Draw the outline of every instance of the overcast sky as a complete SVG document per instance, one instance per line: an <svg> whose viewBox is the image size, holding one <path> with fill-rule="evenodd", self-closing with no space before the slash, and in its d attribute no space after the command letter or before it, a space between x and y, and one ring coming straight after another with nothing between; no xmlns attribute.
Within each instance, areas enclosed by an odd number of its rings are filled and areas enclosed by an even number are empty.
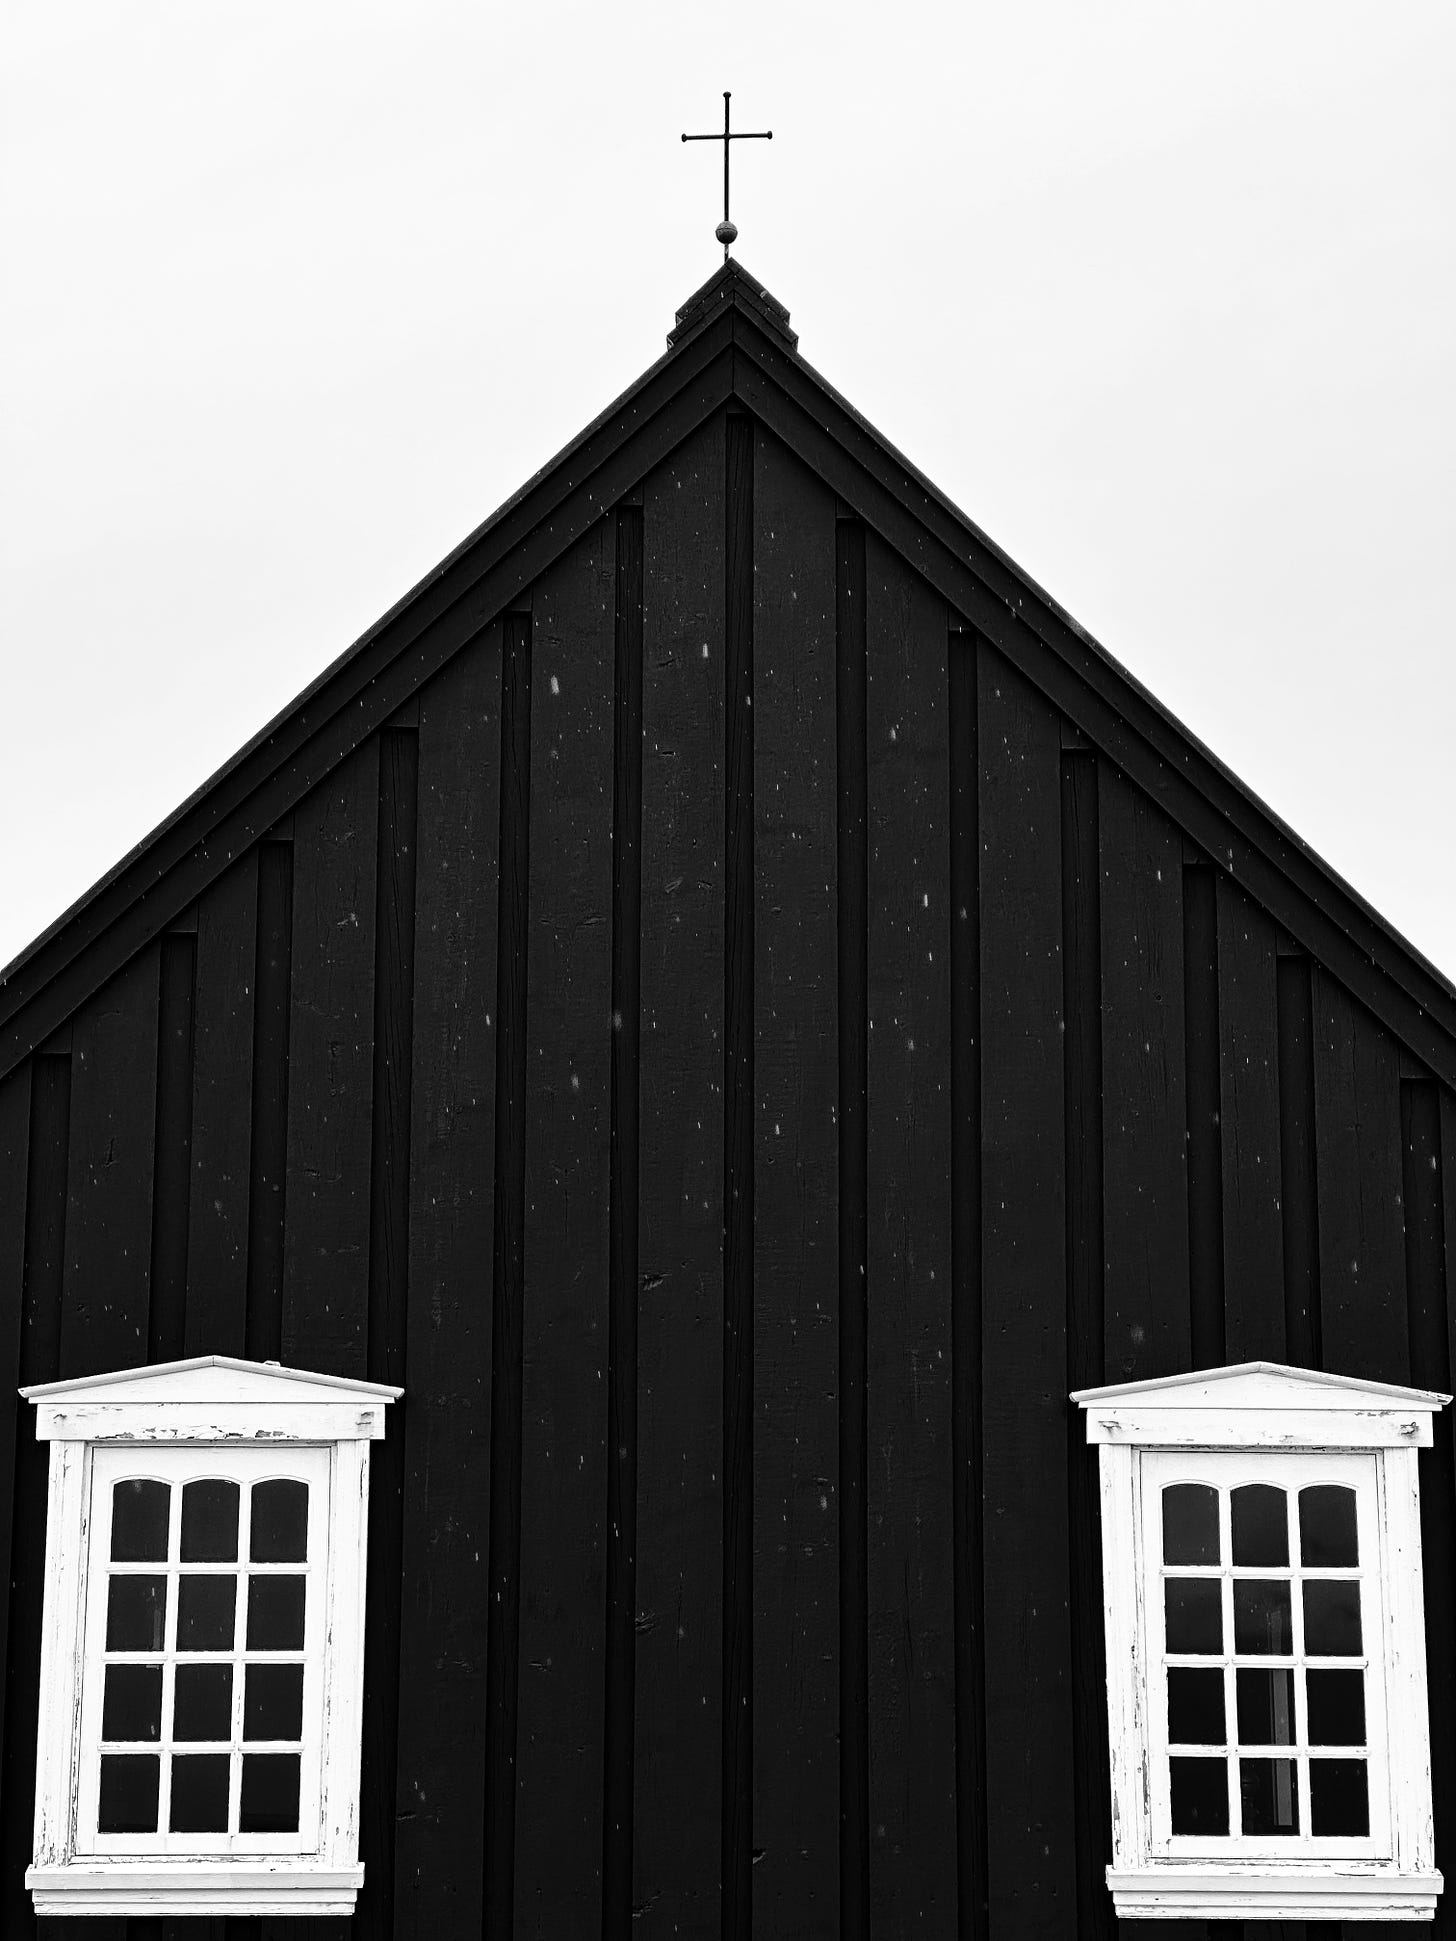
<svg viewBox="0 0 1456 1941"><path fill-rule="evenodd" d="M226 0L11 0L0 27L0 965L12 958L658 355L675 309L716 266L721 152L678 135L719 125L726 86L741 128L772 127L775 141L734 147L738 256L790 309L804 355L1448 976L1456 976L1451 765L1456 574L1456 7L1451 0L1156 0L698 5Z"/></svg>

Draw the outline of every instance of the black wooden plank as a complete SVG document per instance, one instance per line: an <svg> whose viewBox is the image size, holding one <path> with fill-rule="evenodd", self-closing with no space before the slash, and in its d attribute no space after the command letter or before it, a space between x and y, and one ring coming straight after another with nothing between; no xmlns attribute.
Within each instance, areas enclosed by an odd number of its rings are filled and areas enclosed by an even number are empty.
<svg viewBox="0 0 1456 1941"><path fill-rule="evenodd" d="M1219 1019L1223 1108L1221 1114L1225 1350L1229 1361L1286 1358L1276 936L1270 920L1221 874L1218 880Z"/></svg>
<svg viewBox="0 0 1456 1941"><path fill-rule="evenodd" d="M539 583L533 595L529 940L525 1023L530 1095L526 1112L519 1686L516 1771L515 1936L596 1935L602 1928L605 1492L609 1302L614 699L615 526L606 519Z"/></svg>
<svg viewBox="0 0 1456 1941"><path fill-rule="evenodd" d="M0 1087L0 1586L6 1594L10 1589L12 1552L16 1541L18 1439L33 1434L33 1411L18 1399L25 1323L25 1288L27 1217L27 1175L29 1163L32 1075L38 1059L20 1066ZM11 1598L0 1593L0 1775L4 1775L5 1711L10 1679L4 1674L9 1661ZM6 1883L0 1881L0 1913L9 1908L12 1898ZM4 1850L5 1797L0 1788L0 1853ZM38 1664L28 1668L34 1678Z"/></svg>
<svg viewBox="0 0 1456 1941"><path fill-rule="evenodd" d="M288 1068L288 1134L282 1332L284 1362L333 1373L363 1376L367 1363L369 1244L379 744L375 737L300 806L294 819L292 971Z"/></svg>
<svg viewBox="0 0 1456 1941"><path fill-rule="evenodd" d="M36 1441L32 1406L18 1404L12 1423L13 1492L5 1505L11 1528L11 1554L5 1583L8 1603L3 1777L0 1781L0 1927L6 1935L31 1936L38 1928L23 1876L32 1856L49 1445ZM59 1377L68 1200L71 1057L41 1053L34 1059L29 1102L27 1177L22 1197L24 1234L17 1386L42 1383ZM54 1933L62 1923L48 1923Z"/></svg>
<svg viewBox="0 0 1456 1941"><path fill-rule="evenodd" d="M71 1140L65 1284L61 1330L60 1374L72 1376L138 1365L146 1360L155 1110L160 948L154 943L79 1013L74 1023L70 1126Z"/></svg>
<svg viewBox="0 0 1456 1941"><path fill-rule="evenodd" d="M724 426L717 419L688 441L644 486L643 767L638 1387L637 1622L633 1905L637 1931L645 1936L720 1934L723 1430L722 1173Z"/></svg>
<svg viewBox="0 0 1456 1941"><path fill-rule="evenodd" d="M293 899L293 846L291 837L266 840L259 846L252 1084L252 1123L249 1156L248 1223L245 1304L245 1352L253 1359L280 1359L282 1342L286 1198Z"/></svg>
<svg viewBox="0 0 1456 1941"><path fill-rule="evenodd" d="M1225 1362L1224 1269L1223 1246L1222 1063L1220 1017L1220 939L1217 877L1210 863L1188 862L1183 869L1183 952L1185 1044L1186 1157L1191 1359L1194 1367L1220 1366Z"/></svg>
<svg viewBox="0 0 1456 1941"><path fill-rule="evenodd" d="M943 601L872 534L867 545L868 707L868 1217L867 1221L868 1553L871 1873L871 1924L891 1932L954 1927L957 1887L954 1709L953 1477L951 1440L950 1089L947 617Z"/></svg>
<svg viewBox="0 0 1456 1941"><path fill-rule="evenodd" d="M836 858L836 531L834 498L780 446L760 441L755 457L753 508L753 783L755 903L752 1311L753 1405L753 1932L763 1936L839 1936L838 1231L838 1073Z"/></svg>
<svg viewBox="0 0 1456 1941"><path fill-rule="evenodd" d="M1069 1632L1070 1538L1066 1495L1048 1480L1065 1476L1067 1459L1065 1084L1062 1038L1062 875L1059 798L1060 730L1056 717L1000 655L982 648L979 679L982 1038L983 1427L987 1737L994 1774L988 1800L990 1934L1063 1938L1077 1927L1077 1874Z"/></svg>
<svg viewBox="0 0 1456 1941"><path fill-rule="evenodd" d="M425 690L421 696L412 1082L407 1395L399 1407L405 1435L403 1574L400 1645L398 1776L394 1890L396 1941L481 1933L483 1888L479 1856L484 1822L484 1725L490 1426L499 754L500 634L493 627Z"/></svg>
<svg viewBox="0 0 1456 1941"><path fill-rule="evenodd" d="M489 1583L487 1622L484 1886L486 1931L509 1933L513 1910L520 1611L526 1089L529 1065L526 1015L529 927L530 726L532 701L531 614L513 610L504 621L502 655L495 1141Z"/></svg>
<svg viewBox="0 0 1456 1941"><path fill-rule="evenodd" d="M190 932L168 932L161 939L160 985L147 1361L173 1360L181 1356L185 1345L191 1173L196 935Z"/></svg>
<svg viewBox="0 0 1456 1941"><path fill-rule="evenodd" d="M1281 1159L1281 1216L1283 1232L1285 1336L1287 1358L1296 1366L1321 1367L1319 1202L1314 1069L1314 1022L1312 968L1303 955L1281 955L1276 963Z"/></svg>
<svg viewBox="0 0 1456 1941"><path fill-rule="evenodd" d="M1409 1378L1409 1345L1404 1293L1405 1265L1398 1050L1393 1039L1322 970L1315 975L1314 1080L1317 1140L1321 1325L1324 1364L1334 1372L1404 1383Z"/></svg>
<svg viewBox="0 0 1456 1941"><path fill-rule="evenodd" d="M1181 843L1170 822L1120 775L1104 766L1100 778L1104 1177L1106 1277L1105 1357L1108 1380L1135 1379L1182 1371L1190 1365L1190 1338Z"/></svg>
<svg viewBox="0 0 1456 1941"><path fill-rule="evenodd" d="M608 1387L607 1510L603 1842L603 1932L611 1935L627 1930L631 1921L636 1613L637 1360L639 1256L639 1130L641 913L643 518L640 496L615 512L614 737L612 960L612 1050Z"/></svg>
<svg viewBox="0 0 1456 1941"><path fill-rule="evenodd" d="M840 1909L845 1941L863 1941L869 1930L870 1885L868 1620L867 1207L868 931L866 532L861 523L840 517L836 527L837 853L837 948L839 1143L838 1161L840 1590Z"/></svg>
<svg viewBox="0 0 1456 1941"><path fill-rule="evenodd" d="M417 718L410 726L385 728L381 733L377 841L368 1328L368 1379L404 1387L406 1372L418 762ZM351 1931L357 1941L381 1941L394 1932L394 1826L397 1778L404 1443L402 1412L396 1404L387 1411L386 1437L371 1450L360 1824L365 1881Z"/></svg>
<svg viewBox="0 0 1456 1941"><path fill-rule="evenodd" d="M198 910L191 1157L192 1184L188 1223L188 1281L185 1352L243 1354L246 1344L247 1255L259 854L256 848L240 859L201 900Z"/></svg>

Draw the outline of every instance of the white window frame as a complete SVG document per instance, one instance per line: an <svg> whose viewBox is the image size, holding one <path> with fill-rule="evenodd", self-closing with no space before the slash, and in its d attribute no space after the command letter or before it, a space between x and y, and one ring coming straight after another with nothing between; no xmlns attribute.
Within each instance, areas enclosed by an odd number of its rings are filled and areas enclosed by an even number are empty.
<svg viewBox="0 0 1456 1941"><path fill-rule="evenodd" d="M1431 1918L1443 1881L1434 1859L1420 1534L1418 1450L1431 1444L1433 1414L1450 1396L1261 1362L1077 1392L1071 1398L1086 1411L1088 1441L1099 1448L1113 1848L1107 1879L1119 1917L1155 1919L1418 1920ZM1223 1494L1236 1483L1266 1481L1290 1491L1324 1480L1357 1488L1371 1834L1366 1838L1315 1838L1308 1833L1308 1799L1302 1798L1299 1837L1176 1836L1171 1833L1162 1576L1161 1488L1171 1480L1215 1482Z"/></svg>
<svg viewBox="0 0 1456 1941"><path fill-rule="evenodd" d="M364 1875L358 1854L369 1445L384 1434L385 1410L400 1389L217 1355L24 1389L21 1395L36 1405L36 1436L50 1445L33 1863L25 1875L37 1914L318 1915L351 1913ZM154 1476L173 1483L174 1520L182 1480L198 1476L299 1477L310 1482L300 1825L298 1835L103 1835L96 1828L111 1484L124 1475ZM169 1626L175 1626L175 1597L169 1594Z"/></svg>

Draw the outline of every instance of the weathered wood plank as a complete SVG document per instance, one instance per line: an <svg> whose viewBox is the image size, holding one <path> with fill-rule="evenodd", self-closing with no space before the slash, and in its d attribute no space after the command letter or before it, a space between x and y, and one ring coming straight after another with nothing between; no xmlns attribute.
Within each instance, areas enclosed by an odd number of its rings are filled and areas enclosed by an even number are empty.
<svg viewBox="0 0 1456 1941"><path fill-rule="evenodd" d="M838 1241L836 805L835 511L834 497L781 447L761 441L754 458L754 862L755 866L753 1356L753 1928L764 1936L839 1936Z"/></svg>
<svg viewBox="0 0 1456 1941"><path fill-rule="evenodd" d="M1065 1081L1062 1039L1062 873L1059 794L1060 729L1056 716L1000 656L984 647L980 655L982 1082L983 1425L987 1737L995 1770L988 1805L990 1934L1061 1938L1075 1930L1077 1901L1069 1620L1070 1550L1066 1495L1047 1480L1065 1475L1067 1459Z"/></svg>
<svg viewBox="0 0 1456 1941"><path fill-rule="evenodd" d="M1218 900L1222 1102L1224 1314L1226 1354L1230 1361L1286 1358L1276 936L1271 920L1220 874Z"/></svg>
<svg viewBox="0 0 1456 1941"><path fill-rule="evenodd" d="M21 1508L16 1495L19 1443L33 1432L32 1410L17 1397L24 1348L27 1190L30 1149L32 1073L38 1060L31 1058L0 1083L0 1594L0 1626L0 1748L4 1748L9 1680L2 1672L9 1662L12 1570L11 1563L16 1536L16 1517ZM4 1798L0 1792L0 1852L3 1848ZM0 1912L6 1908L10 1897L0 1888ZM0 1775L5 1763L0 1755Z"/></svg>
<svg viewBox="0 0 1456 1941"><path fill-rule="evenodd" d="M185 1349L190 1204L197 935L191 931L170 931L161 938L160 981L147 1361L154 1362L178 1359Z"/></svg>
<svg viewBox="0 0 1456 1941"><path fill-rule="evenodd" d="M723 1446L722 1117L724 618L724 426L718 419L684 444L644 485L643 751L638 1424L638 1526L634 1914L641 1935L720 1935Z"/></svg>
<svg viewBox="0 0 1456 1941"><path fill-rule="evenodd" d="M957 1902L954 1700L953 1479L951 1452L950 1091L947 618L944 602L871 534L867 548L868 700L868 1216L867 1220L868 1550L871 1876L871 1926L893 1932L954 1927Z"/></svg>
<svg viewBox="0 0 1456 1941"><path fill-rule="evenodd" d="M514 1932L517 1937L597 1933L601 1928L603 1770L605 1499L610 1208L611 968L615 531L605 520L541 581L533 593L531 876L526 1012L528 1079L522 1426L521 1583Z"/></svg>
<svg viewBox="0 0 1456 1941"><path fill-rule="evenodd" d="M400 1646L400 1712L395 1849L395 1936L479 1934L483 1902L485 1664L489 1481L499 773L500 631L496 625L463 651L421 695L412 1103L407 1394L401 1408L405 1438L403 1577Z"/></svg>

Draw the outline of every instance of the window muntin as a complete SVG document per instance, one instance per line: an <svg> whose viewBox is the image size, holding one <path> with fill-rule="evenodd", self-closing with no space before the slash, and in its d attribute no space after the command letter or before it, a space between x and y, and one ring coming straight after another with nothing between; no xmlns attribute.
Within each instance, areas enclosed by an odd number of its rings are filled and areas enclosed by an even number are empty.
<svg viewBox="0 0 1456 1941"><path fill-rule="evenodd" d="M1372 1454L1216 1453L1191 1451L1144 1453L1141 1474L1147 1660L1153 1672L1149 1695L1153 1850L1171 1856L1376 1857L1390 1853L1384 1686L1378 1642L1384 1634L1379 1567L1377 1464Z"/></svg>
<svg viewBox="0 0 1456 1941"><path fill-rule="evenodd" d="M317 1851L322 1697L322 1646L328 1586L329 1450L319 1447L251 1449L98 1447L92 1457L77 1843L79 1854L302 1854Z"/></svg>

